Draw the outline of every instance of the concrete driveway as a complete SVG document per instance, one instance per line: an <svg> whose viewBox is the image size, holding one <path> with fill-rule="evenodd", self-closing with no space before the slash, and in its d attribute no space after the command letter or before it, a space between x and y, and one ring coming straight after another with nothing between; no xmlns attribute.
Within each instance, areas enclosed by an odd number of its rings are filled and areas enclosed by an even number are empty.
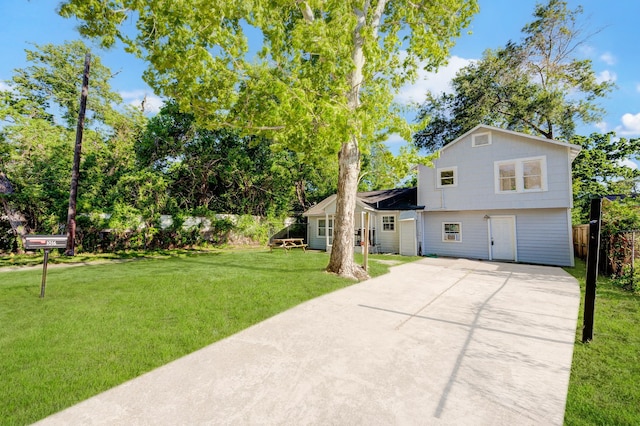
<svg viewBox="0 0 640 426"><path fill-rule="evenodd" d="M392 268L392 273L317 298L41 421L42 425L92 424L119 425L144 424L264 424L373 425L408 424L489 425L562 424L572 356L580 294L577 281L559 268L450 259L426 259Z"/></svg>

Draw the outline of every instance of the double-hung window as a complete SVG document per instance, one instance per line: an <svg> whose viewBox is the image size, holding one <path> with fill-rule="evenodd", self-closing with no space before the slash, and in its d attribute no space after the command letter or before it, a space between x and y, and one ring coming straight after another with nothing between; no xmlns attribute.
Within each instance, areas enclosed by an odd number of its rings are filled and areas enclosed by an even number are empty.
<svg viewBox="0 0 640 426"><path fill-rule="evenodd" d="M333 219L328 219L328 227L327 224L327 219L319 219L318 222L318 237L326 237L328 232L328 237L332 237L333 225Z"/></svg>
<svg viewBox="0 0 640 426"><path fill-rule="evenodd" d="M385 231L395 231L395 216L382 216L382 230Z"/></svg>
<svg viewBox="0 0 640 426"><path fill-rule="evenodd" d="M436 186L437 188L452 187L457 186L457 167L449 167L445 168L437 168L437 179Z"/></svg>
<svg viewBox="0 0 640 426"><path fill-rule="evenodd" d="M494 163L495 171L495 193L530 192L547 191L546 172L546 157L542 156L504 161L499 161Z"/></svg>

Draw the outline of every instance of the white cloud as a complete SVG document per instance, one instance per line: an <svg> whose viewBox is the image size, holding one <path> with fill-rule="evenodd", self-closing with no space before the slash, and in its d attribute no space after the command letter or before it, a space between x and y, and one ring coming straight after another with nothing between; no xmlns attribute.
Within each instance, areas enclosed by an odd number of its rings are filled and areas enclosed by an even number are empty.
<svg viewBox="0 0 640 426"><path fill-rule="evenodd" d="M16 93L15 89L8 83L6 81L0 80L0 91L7 91L11 92Z"/></svg>
<svg viewBox="0 0 640 426"><path fill-rule="evenodd" d="M607 81L614 82L617 80L617 74L608 70L604 70L597 75L596 80L599 84L600 83Z"/></svg>
<svg viewBox="0 0 640 426"><path fill-rule="evenodd" d="M393 133L388 135L387 140L384 142L387 144L400 144L408 142L398 134L397 133Z"/></svg>
<svg viewBox="0 0 640 426"><path fill-rule="evenodd" d="M638 169L638 164L637 164L633 161L629 159L623 159L625 160L620 160L618 163L619 165L628 167L635 170Z"/></svg>
<svg viewBox="0 0 640 426"><path fill-rule="evenodd" d="M600 60L601 60L605 63L610 66L615 64L616 62L616 58L609 52L605 52L600 56Z"/></svg>
<svg viewBox="0 0 640 426"><path fill-rule="evenodd" d="M607 133L608 131L608 124L605 122L597 122L599 123L595 123L594 125L600 132L601 133Z"/></svg>
<svg viewBox="0 0 640 426"><path fill-rule="evenodd" d="M476 60L463 58L456 56L452 56L449 60L447 65L442 67L436 72L427 72L422 69L418 71L418 77L415 83L407 85L401 88L395 99L397 103L405 104L414 103L421 103L425 100L425 96L428 91L437 94L444 92L451 93L452 89L450 83L452 79L460 69L474 62Z"/></svg>
<svg viewBox="0 0 640 426"><path fill-rule="evenodd" d="M616 133L622 136L635 136L640 135L640 113L635 114L627 113L622 116L621 121L623 125L616 127Z"/></svg>
<svg viewBox="0 0 640 426"><path fill-rule="evenodd" d="M153 114L157 114L160 110L164 103L163 99L153 94L149 94L149 93L143 90L136 90L132 91L125 91L119 92L124 101L133 106L137 108L141 107L143 101L144 99L144 109L146 113Z"/></svg>

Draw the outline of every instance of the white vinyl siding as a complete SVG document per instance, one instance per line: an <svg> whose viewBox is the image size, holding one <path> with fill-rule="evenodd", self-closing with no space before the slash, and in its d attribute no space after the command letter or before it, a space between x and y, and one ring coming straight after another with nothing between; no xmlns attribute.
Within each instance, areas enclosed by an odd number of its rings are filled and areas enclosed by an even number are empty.
<svg viewBox="0 0 640 426"><path fill-rule="evenodd" d="M449 211L506 209L571 207L572 198L571 185L571 163L569 155L569 148L541 141L531 140L527 137L491 131L492 145L472 149L472 135L452 145L446 145L438 158L434 160L434 167L419 166L418 195L417 205L425 206L426 211ZM496 182L498 173L495 169L495 162L512 163L517 159L528 160L538 158L545 158L541 172L541 189L525 189L524 168L521 177L522 192L514 191L500 191ZM456 187L437 188L439 178L438 169L447 169L457 166ZM527 188L535 184L535 179L527 177Z"/></svg>
<svg viewBox="0 0 640 426"><path fill-rule="evenodd" d="M518 262L564 266L570 266L573 262L573 248L569 241L571 240L571 231L570 215L564 207L553 209L534 209L490 210L451 212L423 212L424 232L422 239L422 253L426 255L432 254L440 256L458 257L488 260L490 246L488 221L484 216L515 216L516 231L517 257ZM464 224L464 239L456 245L442 241L442 223L452 223L459 222Z"/></svg>

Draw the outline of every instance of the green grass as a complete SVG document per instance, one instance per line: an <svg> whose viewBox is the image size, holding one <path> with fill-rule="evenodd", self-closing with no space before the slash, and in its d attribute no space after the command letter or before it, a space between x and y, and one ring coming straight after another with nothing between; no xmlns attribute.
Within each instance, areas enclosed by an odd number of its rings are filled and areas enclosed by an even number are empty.
<svg viewBox="0 0 640 426"><path fill-rule="evenodd" d="M598 277L593 340L586 344L581 343L584 307L585 269L584 263L580 262L575 268L565 268L580 281L582 295L565 416L565 425L640 425L640 296L615 287L607 277Z"/></svg>
<svg viewBox="0 0 640 426"><path fill-rule="evenodd" d="M45 298L39 299L42 268L36 267L0 273L0 424L28 424L241 330L311 298L347 286L353 282L324 272L328 259L326 253L293 251L286 253L281 251L241 250L203 253L171 252L158 259L140 258L122 263L95 264L79 267L51 267L48 272ZM389 267L374 259L391 259L403 262L416 259L396 256L371 256L370 273L374 276L387 272Z"/></svg>

